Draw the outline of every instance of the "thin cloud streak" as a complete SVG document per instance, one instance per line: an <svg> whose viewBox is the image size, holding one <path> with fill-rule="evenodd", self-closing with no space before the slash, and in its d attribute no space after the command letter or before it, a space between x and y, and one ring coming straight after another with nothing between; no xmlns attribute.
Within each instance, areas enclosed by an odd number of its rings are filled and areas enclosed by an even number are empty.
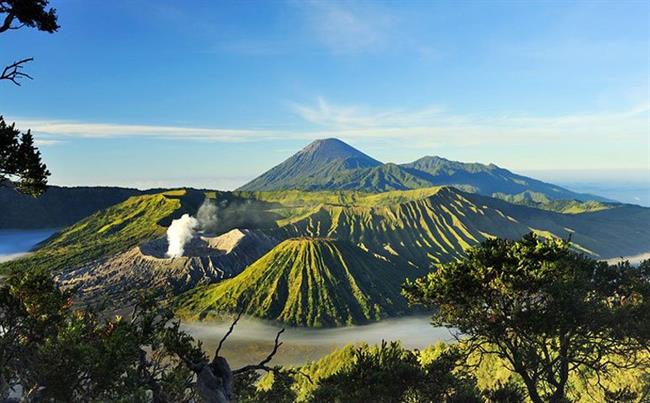
<svg viewBox="0 0 650 403"><path fill-rule="evenodd" d="M231 129L186 127L174 126L140 125L105 123L95 123L75 121L63 121L39 119L15 119L22 127L29 128L34 132L51 136L60 136L64 138L108 138L131 137L150 137L168 139L195 140L202 140L228 142L239 142L256 140L275 139L283 135L279 132L269 131Z"/></svg>
<svg viewBox="0 0 650 403"><path fill-rule="evenodd" d="M334 105L319 97L315 106L293 104L290 108L312 128L300 130L293 129L281 130L212 128L104 123L39 119L15 119L22 128L31 128L41 145L52 145L69 139L78 138L90 139L140 137L179 140L217 142L253 142L277 140L312 140L320 138L336 137L346 140L361 140L384 139L396 140L407 139L418 145L445 144L449 146L477 146L483 144L528 144L540 142L572 140L598 141L639 140L647 139L650 105L645 104L620 112L551 116L509 115L484 117L471 115L452 115L435 105L413 110L398 109L375 111L360 107Z"/></svg>
<svg viewBox="0 0 650 403"><path fill-rule="evenodd" d="M607 139L620 139L634 137L645 138L649 130L650 104L642 104L630 109L618 112L580 114L553 116L509 115L495 116L457 115L446 113L441 107L431 106L414 110L373 111L353 106L343 106L330 104L322 98L318 98L316 106L293 104L292 108L296 114L306 121L355 138L369 136L402 138L407 137L449 142L464 145L519 141L528 142L562 138L566 136Z"/></svg>
<svg viewBox="0 0 650 403"><path fill-rule="evenodd" d="M318 97L316 106L309 106L294 103L290 105L293 111L305 121L319 125L337 128L363 127L394 126L400 127L405 126L416 126L428 121L429 122L443 113L443 109L437 106L431 106L417 110L412 111L401 109L397 109L373 112L357 106L348 106L334 105L327 102L324 98Z"/></svg>

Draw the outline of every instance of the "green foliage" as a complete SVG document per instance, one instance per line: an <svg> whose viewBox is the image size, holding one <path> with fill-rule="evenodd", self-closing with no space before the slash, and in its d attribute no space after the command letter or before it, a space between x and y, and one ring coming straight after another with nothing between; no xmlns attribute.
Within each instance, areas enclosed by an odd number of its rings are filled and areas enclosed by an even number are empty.
<svg viewBox="0 0 650 403"><path fill-rule="evenodd" d="M206 361L205 356L188 335L179 330L179 323L168 323L171 317L167 311L162 310L150 299L143 300L129 322L119 317L112 319L102 319L90 311L73 310L70 294L58 289L47 270L30 270L8 278L0 289L0 367L0 397L5 398L11 388L20 384L26 401L143 401L151 393L155 401L186 401L192 397L191 382L193 375L184 360L197 362Z"/></svg>
<svg viewBox="0 0 650 403"><path fill-rule="evenodd" d="M57 20L56 10L51 7L48 11L49 0L0 0L0 13L3 23L0 27L0 33L4 32L10 29L17 29L24 26L35 28L40 31L51 33L56 32L59 27Z"/></svg>
<svg viewBox="0 0 650 403"><path fill-rule="evenodd" d="M266 375L267 378L266 387L260 387L258 382L260 378L259 374L255 373L247 373L236 378L236 385L235 394L236 398L239 403L291 403L296 401L297 396L294 390L294 374L281 368L275 367L276 372L271 372Z"/></svg>
<svg viewBox="0 0 650 403"><path fill-rule="evenodd" d="M316 393L322 397L321 401L336 401L337 397L349 399L344 393L353 387L350 382L359 382L359 374L363 374L356 362L360 350L364 358L363 363L371 362L373 370L366 374L368 378L363 380L367 393L378 393L385 388L400 388L405 384L416 385L402 398L406 401L455 401L466 402L479 401L500 403L528 401L526 389L519 375L511 370L508 361L495 356L483 356L470 350L471 346L462 342L452 344L438 343L420 351L403 351L399 345L387 345L379 365L377 355L382 346L370 346L366 344L347 345L317 360L294 369L292 387L297 402L304 402L315 398ZM567 398L571 401L586 403L597 401L617 401L613 398L634 397L630 402L641 402L650 390L650 378L645 367L612 369L604 375L582 370L572 373L568 383ZM421 371L418 376L424 376L424 383L418 383L410 376L406 379L397 376L394 368L410 361L401 359L401 353L406 357L415 356ZM256 376L251 377L248 384L252 391L250 396L256 396L257 390L267 390L273 386L274 378L270 373L260 379ZM392 386L375 386L375 378L388 377L392 371ZM397 360L385 359L397 355ZM333 394L335 400L325 393ZM446 397L440 397L444 391Z"/></svg>
<svg viewBox="0 0 650 403"><path fill-rule="evenodd" d="M8 125L4 120L0 115L0 186L4 186L11 185L10 181L15 183L16 189L22 193L37 197L45 191L47 182L47 178L50 174L43 162L42 164L40 153L34 144L33 137L30 130L22 134L19 130L15 128L15 124Z"/></svg>
<svg viewBox="0 0 650 403"><path fill-rule="evenodd" d="M292 374L293 381L292 388L295 392L295 400L299 402L476 402L481 401L474 379L470 374L459 367L457 361L460 357L457 349L449 347L425 363L421 360L419 351L405 349L397 342L384 342L378 346L370 346L363 344L357 346L349 345L317 361L296 369ZM267 389L274 385L274 377L266 376L258 385L258 389Z"/></svg>
<svg viewBox="0 0 650 403"><path fill-rule="evenodd" d="M622 366L618 368L611 368L605 372L590 370L581 366L570 374L567 384L567 397L570 401L584 403L611 401L609 397L621 392L621 395L636 396L630 401L637 402L643 402L643 396L650 396L650 377L646 366L640 365L636 366ZM464 364L477 379L477 385L486 399L498 392L501 396L501 389L509 390L513 388L522 390L527 397L525 385L517 373L512 371L512 366L506 359L493 355L486 356L479 351L470 352L469 350ZM614 356L603 357L603 360L610 360L614 363L623 363ZM461 340L460 347L468 349L472 346L467 346ZM646 361L650 356L645 352ZM430 349L424 349L423 354Z"/></svg>
<svg viewBox="0 0 650 403"><path fill-rule="evenodd" d="M359 348L354 353L353 359L340 370L328 377L321 379L309 400L317 402L327 401L332 402L393 402L404 401L407 395L414 394L421 381L421 370L415 354L402 348L396 343L383 343L378 349L369 349Z"/></svg>
<svg viewBox="0 0 650 403"><path fill-rule="evenodd" d="M650 262L643 263L638 269L625 264L611 266L572 252L566 242L540 239L532 234L519 241L491 240L469 251L467 260L446 265L425 277L406 284L404 294L412 302L435 308L433 324L457 328L471 349L485 356L494 355L507 361L524 382L531 400L537 402L547 399L560 402L565 398L569 376L577 369L599 371L602 375L617 367L643 368L648 365L647 356L642 354L650 339Z"/></svg>
<svg viewBox="0 0 650 403"><path fill-rule="evenodd" d="M504 384L499 384L494 388L483 391L483 395L486 403L523 403L526 397L525 392L521 385L514 382L509 382Z"/></svg>
<svg viewBox="0 0 650 403"><path fill-rule="evenodd" d="M396 268L349 243L324 239L301 238L284 241L233 279L192 290L178 298L177 314L183 318L204 319L215 312L236 311L242 306L244 313L293 325L318 327L361 323L407 312L406 301L398 294L405 272Z"/></svg>

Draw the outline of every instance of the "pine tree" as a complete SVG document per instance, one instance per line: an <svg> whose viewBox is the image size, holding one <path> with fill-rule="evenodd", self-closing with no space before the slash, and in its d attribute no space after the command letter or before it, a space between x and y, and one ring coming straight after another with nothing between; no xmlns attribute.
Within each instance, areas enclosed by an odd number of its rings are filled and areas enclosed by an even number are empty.
<svg viewBox="0 0 650 403"><path fill-rule="evenodd" d="M14 124L8 125L0 115L0 185L15 185L16 189L22 193L34 196L39 196L46 190L47 182L47 178L50 174L45 164L42 162L40 153L34 144L33 137L30 130L21 134L20 130L16 129Z"/></svg>

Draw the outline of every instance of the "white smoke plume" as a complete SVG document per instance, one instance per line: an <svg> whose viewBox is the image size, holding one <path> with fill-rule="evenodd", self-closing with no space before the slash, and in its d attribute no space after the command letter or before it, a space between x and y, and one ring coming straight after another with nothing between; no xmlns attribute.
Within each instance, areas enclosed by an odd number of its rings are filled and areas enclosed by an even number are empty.
<svg viewBox="0 0 650 403"><path fill-rule="evenodd" d="M217 213L217 205L212 201L206 197L204 201L197 211L196 217L199 223L201 229L205 231L211 231L216 229L218 220Z"/></svg>
<svg viewBox="0 0 650 403"><path fill-rule="evenodd" d="M169 257L178 257L183 256L185 244L193 238L195 230L199 225L199 221L188 214L184 214L180 219L173 220L167 231L168 248L167 255Z"/></svg>

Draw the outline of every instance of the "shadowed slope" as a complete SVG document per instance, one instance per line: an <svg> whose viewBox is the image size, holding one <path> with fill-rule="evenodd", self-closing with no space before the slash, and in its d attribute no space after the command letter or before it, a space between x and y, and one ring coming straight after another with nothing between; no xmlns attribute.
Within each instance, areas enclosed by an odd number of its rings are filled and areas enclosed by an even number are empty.
<svg viewBox="0 0 650 403"><path fill-rule="evenodd" d="M49 186L44 194L37 198L22 194L11 187L1 186L0 191L0 228L16 229L39 228L61 228L72 224L100 210L124 201L132 196L155 192L150 190L146 192L135 189L112 187L71 187Z"/></svg>

